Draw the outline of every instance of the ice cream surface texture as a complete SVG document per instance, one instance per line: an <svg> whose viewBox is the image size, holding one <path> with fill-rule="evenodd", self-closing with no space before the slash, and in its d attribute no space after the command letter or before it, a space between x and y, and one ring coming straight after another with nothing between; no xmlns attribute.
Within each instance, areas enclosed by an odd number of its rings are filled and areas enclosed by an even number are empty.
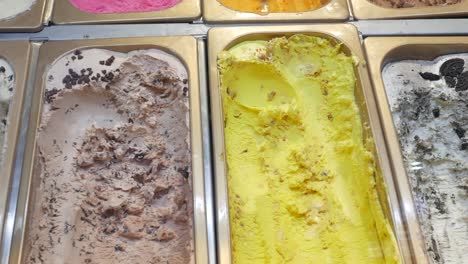
<svg viewBox="0 0 468 264"><path fill-rule="evenodd" d="M36 168L33 173L33 207L30 215L27 252L23 263L128 263L137 264L160 263L194 263L193 250L191 168L188 85L187 72L181 61L172 55L155 49L134 51L125 54L99 49L75 51L60 58L52 65L45 76L46 88L37 140Z"/></svg>
<svg viewBox="0 0 468 264"><path fill-rule="evenodd" d="M14 17L20 14L29 10L36 1L37 0L0 0L0 20L13 18Z"/></svg>
<svg viewBox="0 0 468 264"><path fill-rule="evenodd" d="M392 8L403 8L424 7L429 7L433 6L435 7L440 6L444 6L456 4L461 2L463 0L368 0L371 2L383 7Z"/></svg>
<svg viewBox="0 0 468 264"><path fill-rule="evenodd" d="M220 53L218 58L225 125L224 131L225 139L233 263L399 263L400 259L396 241L389 222L385 217L375 186L375 158L369 150L373 143L364 137L361 116L355 99L356 79L354 72L356 59L343 53L340 45L335 45L323 38L298 34L290 37L275 38L269 41L246 41Z"/></svg>
<svg viewBox="0 0 468 264"><path fill-rule="evenodd" d="M173 7L183 0L69 0L75 7L83 11L96 14L115 13L147 12L164 10Z"/></svg>
<svg viewBox="0 0 468 264"><path fill-rule="evenodd" d="M428 254L434 263L461 263L468 258L468 132L468 62L468 54L456 54L437 58L433 61L411 60L399 61L386 65L382 73L389 102L393 115L393 120L399 137L402 153L412 188Z"/></svg>
<svg viewBox="0 0 468 264"><path fill-rule="evenodd" d="M280 12L304 12L313 10L319 8L328 3L328 0L266 0L217 0L222 4L229 8L239 11L246 12L263 13L261 14Z"/></svg>
<svg viewBox="0 0 468 264"><path fill-rule="evenodd" d="M2 166L6 148L8 142L5 142L9 120L8 116L10 103L13 96L15 84L15 77L14 70L8 62L4 59L0 59L0 166Z"/></svg>

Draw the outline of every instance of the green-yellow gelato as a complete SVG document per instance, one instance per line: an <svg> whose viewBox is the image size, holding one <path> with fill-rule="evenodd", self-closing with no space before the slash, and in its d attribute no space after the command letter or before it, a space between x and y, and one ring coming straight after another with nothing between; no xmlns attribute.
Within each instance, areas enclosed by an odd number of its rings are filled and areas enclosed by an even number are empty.
<svg viewBox="0 0 468 264"><path fill-rule="evenodd" d="M302 264L313 263L400 263L399 250L389 220L385 218L375 185L375 158L370 150L372 140L364 138L360 113L355 99L356 79L354 71L355 59L342 53L340 45L334 45L325 38L302 35L295 35L288 38L276 38L269 41L247 41L219 54L218 60L225 125L225 142L228 171L228 184L233 264L292 263Z"/></svg>

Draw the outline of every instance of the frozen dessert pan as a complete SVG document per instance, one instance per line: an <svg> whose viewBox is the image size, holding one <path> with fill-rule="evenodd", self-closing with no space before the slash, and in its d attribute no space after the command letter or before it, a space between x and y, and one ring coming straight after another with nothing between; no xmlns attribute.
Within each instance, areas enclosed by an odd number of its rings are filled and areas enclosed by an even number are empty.
<svg viewBox="0 0 468 264"><path fill-rule="evenodd" d="M0 20L0 32L35 32L40 31L43 27L47 20L45 19L47 4L47 0L38 0L32 5L31 9L12 18Z"/></svg>
<svg viewBox="0 0 468 264"><path fill-rule="evenodd" d="M270 21L281 22L296 21L294 22L305 21L343 21L349 18L349 14L348 5L346 0L331 0L323 6L314 10L300 13L296 12L273 13L263 14L259 14L246 12L242 12L226 7L217 0L204 0L203 14L205 21L212 23L225 23L248 22L266 22Z"/></svg>
<svg viewBox="0 0 468 264"><path fill-rule="evenodd" d="M386 216L390 221L397 238L402 258L406 263L412 263L411 253L407 236L407 227L401 214L401 206L394 184L388 155L382 132L382 128L379 120L373 93L371 88L364 58L356 28L351 25L332 25L290 26L217 28L210 30L208 35L209 53L209 67L210 85L214 156L215 186L216 190L218 253L219 263L231 263L231 252L229 211L227 177L227 167L225 154L224 123L219 74L217 67L217 57L218 53L244 41L261 40L267 40L281 36L288 36L298 33L326 38L335 43L343 43L342 51L347 54L353 54L361 63L356 64L355 70L357 78L355 94L357 102L360 107L365 133L365 137L373 137L376 147L374 151L377 158L377 180L381 203L384 208Z"/></svg>
<svg viewBox="0 0 468 264"><path fill-rule="evenodd" d="M422 7L404 8L388 8L379 6L367 0L350 0L353 14L356 19L388 19L407 18L452 17L458 17L466 15L468 12L468 2L463 0L457 4L441 6Z"/></svg>
<svg viewBox="0 0 468 264"><path fill-rule="evenodd" d="M111 23L127 23L164 21L189 22L196 20L201 14L200 0L184 0L171 8L159 11L145 12L122 13L104 14L95 14L82 11L74 6L67 0L60 0L54 2L54 9L52 17L52 21L56 24L88 24Z"/></svg>
<svg viewBox="0 0 468 264"><path fill-rule="evenodd" d="M4 224L10 187L10 183L13 172L13 166L15 161L16 145L18 138L20 123L22 104L23 106L23 98L29 67L30 46L28 42L24 41L10 41L6 42L0 42L0 58L5 60L11 65L14 70L15 76L15 81L14 94L11 102L10 102L8 118L9 122L6 133L5 144L7 146L5 150L3 163L0 168L0 238L2 237L3 225Z"/></svg>
<svg viewBox="0 0 468 264"><path fill-rule="evenodd" d="M391 165L396 177L395 182L398 187L401 201L404 206L402 213L403 217L411 228L409 234L414 242L413 247L415 255L421 263L428 263L421 231L414 208L415 208L414 200L411 191L411 187L405 166L397 132L395 128L391 111L381 73L384 66L388 63L403 60L432 60L439 56L456 53L464 53L468 52L468 38L464 37L442 37L438 38L430 37L385 37L379 38L367 38L365 41L365 47L368 58L372 58L369 62L370 72L375 91L378 108L385 134L385 138L391 158Z"/></svg>
<svg viewBox="0 0 468 264"><path fill-rule="evenodd" d="M176 57L185 67L188 74L190 111L188 117L190 125L190 137L192 173L193 207L193 251L195 263L208 263L207 256L207 243L205 205L203 155L201 127L197 46L196 40L192 37L186 36L179 37L129 38L56 42L49 42L42 45L40 51L36 74L35 86L26 144L26 148L19 197L12 244L10 255L10 263L22 263L27 254L28 248L29 227L32 220L32 213L35 206L35 199L41 180L37 172L41 165L36 161L39 156L37 144L37 130L40 123L43 109L47 77L46 73L51 65L64 54L78 49L82 50L96 48L125 53L145 49L158 49Z"/></svg>

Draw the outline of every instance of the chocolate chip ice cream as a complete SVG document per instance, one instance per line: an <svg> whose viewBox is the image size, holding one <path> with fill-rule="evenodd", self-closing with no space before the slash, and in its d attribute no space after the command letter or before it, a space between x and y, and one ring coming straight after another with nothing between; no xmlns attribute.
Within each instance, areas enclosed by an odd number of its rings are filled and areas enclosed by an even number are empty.
<svg viewBox="0 0 468 264"><path fill-rule="evenodd" d="M32 195L35 202L29 223L28 249L23 263L127 263L138 264L161 263L193 263L193 237L191 171L189 108L187 71L180 61L173 56L158 50L141 50L123 54L99 49L77 50L58 59L50 68L45 77L46 88L41 120L37 136L36 168L33 177L39 177L40 185Z"/></svg>

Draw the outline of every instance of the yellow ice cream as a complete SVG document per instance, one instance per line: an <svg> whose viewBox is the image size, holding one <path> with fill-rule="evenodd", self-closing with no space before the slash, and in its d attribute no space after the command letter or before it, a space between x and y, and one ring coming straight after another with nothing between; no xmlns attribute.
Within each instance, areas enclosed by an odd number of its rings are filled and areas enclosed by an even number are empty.
<svg viewBox="0 0 468 264"><path fill-rule="evenodd" d="M318 8L329 2L329 0L217 0L222 4L229 8L239 11L246 12L264 13L275 12L304 12L313 10Z"/></svg>
<svg viewBox="0 0 468 264"><path fill-rule="evenodd" d="M384 216L375 185L374 175L376 171L373 156L370 151L371 140L364 139L361 120L354 94L356 79L354 72L354 59L340 52L340 45L335 46L323 38L301 35L295 35L289 38L276 38L268 42L258 41L245 42L219 54L218 65L221 77L223 106L225 122L225 139L228 170L228 182L233 264L276 263L348 263L352 264L387 263L399 263L400 259L397 244L389 222Z"/></svg>

